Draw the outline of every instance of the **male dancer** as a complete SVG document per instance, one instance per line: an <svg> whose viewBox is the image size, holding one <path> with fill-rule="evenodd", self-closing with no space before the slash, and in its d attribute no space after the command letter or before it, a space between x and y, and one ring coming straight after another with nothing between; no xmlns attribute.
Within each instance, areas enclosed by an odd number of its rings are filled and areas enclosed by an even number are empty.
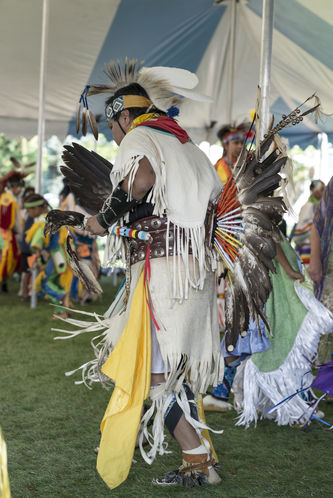
<svg viewBox="0 0 333 498"><path fill-rule="evenodd" d="M164 453L163 418L169 431L181 446L183 462L178 470L153 481L158 485L197 485L220 482L211 457L201 438L200 425L193 393L205 392L209 384L216 384L221 375L223 362L220 352L215 293L215 275L211 268L213 262L205 248L205 220L209 203L217 198L222 186L217 174L207 158L191 140L185 131L167 113L179 99L175 98L168 77L169 71L172 79L173 69L163 68L163 74L148 72L136 72L129 66L124 69L111 64L107 70L111 80L108 92L111 96L106 101L106 119L119 149L111 175L113 190L99 214L88 219L86 228L95 235L104 235L118 220L123 219L133 228L146 230L153 235L149 250L150 260L144 273L147 245L132 241L128 247L131 270L130 292L128 298L127 313L110 328L110 335L121 337L109 359L105 362L102 371L117 383L102 423L102 435L97 465L99 472L111 488L119 485L126 477L130 467L145 394L151 385L150 394L157 412L154 423L152 448L146 459L151 462L157 452ZM143 386L135 388L128 402L123 401L127 374L122 372L120 353L123 343L128 355L134 335L141 351L139 359L135 354L130 368L137 383L144 374ZM114 236L109 236L108 248L111 253L116 247ZM149 298L142 298L149 278ZM98 93L98 87L90 87L90 92ZM120 406L131 406L130 410L119 410ZM148 307L151 311L151 320L146 313ZM135 326L131 317L135 311Z"/></svg>

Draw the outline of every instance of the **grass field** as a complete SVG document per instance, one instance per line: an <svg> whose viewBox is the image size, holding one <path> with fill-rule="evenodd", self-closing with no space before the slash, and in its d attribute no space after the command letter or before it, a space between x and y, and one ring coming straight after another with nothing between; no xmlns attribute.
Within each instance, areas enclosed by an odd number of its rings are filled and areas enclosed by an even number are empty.
<svg viewBox="0 0 333 498"><path fill-rule="evenodd" d="M261 421L257 427L246 430L234 426L235 411L230 414L207 414L208 425L224 429L224 434L212 437L221 460L223 483L217 487L189 490L181 488L157 489L150 484L152 477L161 475L179 466L179 454L174 442L170 441L171 454L157 459L152 466L147 465L137 451L128 480L114 491L109 490L95 470L96 459L93 450L98 443L99 424L111 393L97 386L90 391L82 385L74 385L74 377L65 377L64 372L73 369L92 358L88 336L64 341L54 341L51 327L58 324L50 319L53 308L43 301L32 311L27 303L20 303L16 294L17 285L11 283L12 294L6 296L0 293L0 398L0 423L7 443L11 489L13 498L30 497L52 498L57 497L97 498L106 496L123 497L211 496L220 497L310 497L327 498L333 495L333 449L332 441L333 433L315 421L306 432L289 427L278 428L273 422ZM105 291L103 299L96 304L87 308L102 313L107 307L114 292L108 279L102 281ZM326 413L326 420L333 423L333 407L322 403L321 407Z"/></svg>

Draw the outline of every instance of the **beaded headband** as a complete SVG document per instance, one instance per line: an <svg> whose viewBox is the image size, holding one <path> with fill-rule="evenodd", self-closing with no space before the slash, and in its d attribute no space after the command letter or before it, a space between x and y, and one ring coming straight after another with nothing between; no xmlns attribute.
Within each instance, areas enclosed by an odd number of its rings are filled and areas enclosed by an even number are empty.
<svg viewBox="0 0 333 498"><path fill-rule="evenodd" d="M105 112L107 123L118 113L125 109L138 107L139 108L147 108L152 105L152 101L144 96L132 95L123 95L125 96L120 96L114 99L111 103L106 106Z"/></svg>
<svg viewBox="0 0 333 498"><path fill-rule="evenodd" d="M237 131L232 131L226 134L224 138L223 139L223 143L228 143L231 141L237 141L235 140L243 141L245 140L246 134L244 131L236 130Z"/></svg>

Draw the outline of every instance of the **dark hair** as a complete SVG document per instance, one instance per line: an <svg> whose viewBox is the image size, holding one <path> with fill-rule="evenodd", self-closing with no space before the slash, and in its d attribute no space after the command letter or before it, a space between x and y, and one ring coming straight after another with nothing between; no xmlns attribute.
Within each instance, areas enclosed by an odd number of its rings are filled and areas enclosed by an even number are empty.
<svg viewBox="0 0 333 498"><path fill-rule="evenodd" d="M310 191L311 191L320 183L324 185L324 182L318 179L319 180L313 180L310 185Z"/></svg>
<svg viewBox="0 0 333 498"><path fill-rule="evenodd" d="M27 186L24 191L22 196L23 200L26 196L30 196L33 192L34 194L35 190L34 187L31 186Z"/></svg>
<svg viewBox="0 0 333 498"><path fill-rule="evenodd" d="M24 187L25 183L23 179L23 178L16 176L12 176L14 177L9 178L7 182L7 184L10 188L12 186L17 186Z"/></svg>
<svg viewBox="0 0 333 498"><path fill-rule="evenodd" d="M143 87L137 83L131 83L131 84L120 89L116 91L114 95L106 100L105 104L106 106L113 102L117 97L124 95L136 95L145 97L151 99ZM137 107L127 108L129 112L131 117L134 119L143 114L147 113L147 108ZM153 105L151 109L152 111L157 113L161 115L167 115L164 111L158 109ZM119 120L120 112L114 116L114 120Z"/></svg>
<svg viewBox="0 0 333 498"><path fill-rule="evenodd" d="M39 201L43 201L43 205L37 207L42 207L49 206L49 205L45 198L41 195L37 193L31 193L33 194L29 194L24 200L24 204L27 203L35 202Z"/></svg>
<svg viewBox="0 0 333 498"><path fill-rule="evenodd" d="M231 132L232 128L231 125L224 125L223 127L218 130L217 135L218 139L223 143L223 140L226 134Z"/></svg>

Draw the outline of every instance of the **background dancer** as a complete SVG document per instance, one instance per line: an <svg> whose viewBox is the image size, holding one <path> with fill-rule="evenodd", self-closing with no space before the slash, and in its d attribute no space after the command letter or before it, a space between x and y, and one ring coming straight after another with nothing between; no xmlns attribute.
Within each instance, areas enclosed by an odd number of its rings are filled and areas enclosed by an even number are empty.
<svg viewBox="0 0 333 498"><path fill-rule="evenodd" d="M254 354L254 359L258 364L260 358L270 358L267 364L273 365L272 353L263 354L272 347L269 342L273 340L275 364L282 363L279 353L283 352L282 340L286 344L291 341L290 348L298 333L301 322L296 323L292 320L287 323L278 319L276 315L281 312L281 319L284 315L283 308L278 306L278 302L289 302L291 307L295 302L295 312L304 319L306 315L306 309L298 297L291 283L296 280L303 282L304 278L300 265L298 266L292 249L286 241L279 243L277 238L275 243L276 247L275 267L280 278L271 273L272 285L273 289L267 305L271 313L269 323L272 323L272 339L269 339L263 322L260 323L260 331L255 321L250 321L250 326L245 337L239 337L237 344L231 353L225 348L225 338L222 342L222 349L226 364L223 382L218 386L214 387L211 393L204 398L203 402L206 411L227 411L232 409L232 405L228 402L235 377L237 372L237 368L244 359ZM251 378L240 378L235 387L241 392L235 394L236 408L243 408L243 413L249 413L250 395L243 391L251 389ZM298 389L302 376L308 369L308 363L297 356L293 366L294 371L289 373L294 391ZM283 407L282 411L287 411L289 406L291 411L276 420L283 420L283 423L291 423L297 420L307 408L305 400L300 400L300 406L295 408L292 403ZM221 140L226 132L231 145L233 136L235 138L235 145L233 150L239 153L240 141L245 142L245 133L227 126L222 128L218 134ZM321 332L320 327L314 326L312 331L313 341L311 349L311 356L315 354ZM226 162L222 163L220 172L226 180L232 174ZM282 399L285 392L283 386L280 393L274 385L272 399ZM322 320L323 334L329 330L330 324L329 318L325 314L326 318ZM242 415L239 423L247 423L247 415ZM316 306L314 300L310 300L314 314ZM251 404L252 414L256 411ZM233 155L233 165L237 158ZM272 302L276 304L272 312ZM289 284L283 277L290 279ZM245 367L246 372L251 367ZM231 150L227 146L227 151ZM256 383L255 378L252 383ZM266 405L269 406L268 399Z"/></svg>
<svg viewBox="0 0 333 498"><path fill-rule="evenodd" d="M24 206L27 210L29 216L34 219L34 222L26 234L26 241L30 248L32 254L36 256L35 264L40 271L34 284L39 296L48 298L52 303L56 305L55 312L55 316L67 317L67 313L63 309L63 305L68 306L69 294L68 290L72 279L72 272L67 261L64 245L66 241L67 233L67 229L63 228L55 234L50 236L44 234L45 216L49 208L47 201L40 194L31 194L25 201Z"/></svg>
<svg viewBox="0 0 333 498"><path fill-rule="evenodd" d="M316 208L311 233L311 258L308 271L315 284L315 296L333 313L333 251L332 247L333 227L333 176L326 187L320 203ZM333 334L322 336L319 347L319 363L329 362L332 358L333 350ZM326 396L326 400L333 402L333 396Z"/></svg>
<svg viewBox="0 0 333 498"><path fill-rule="evenodd" d="M26 175L20 172L13 170L0 179L0 228L2 236L5 242L5 246L3 250L3 257L0 266L0 279L2 292L8 292L8 288L7 281L12 275L20 269L20 252L18 243L23 231L23 222L21 216L19 204L19 196L24 185L23 179Z"/></svg>
<svg viewBox="0 0 333 498"><path fill-rule="evenodd" d="M224 412L234 409L229 399L234 379L236 375L237 369L243 359L244 359L253 352L263 351L269 347L269 343L266 332L262 337L257 331L253 321L246 337L239 339L237 346L232 353L227 353L223 340L221 345L225 363L223 382L217 386L213 388L211 393L204 397L203 402L205 411L211 411ZM218 131L217 135L221 142L223 147L223 155L214 166L224 186L230 177L232 177L232 169L238 158L244 144L248 140L253 138L253 133L249 132L251 124L243 123L238 126L225 125ZM226 281L221 275L217 279L217 297L219 316L220 329L225 330L225 308L225 293Z"/></svg>
<svg viewBox="0 0 333 498"><path fill-rule="evenodd" d="M319 203L326 185L320 180L313 180L310 185L310 191L311 193L308 200L300 210L299 218L290 238L295 243L297 251L303 264L308 265L310 261L310 234L313 222L314 215L316 207Z"/></svg>

